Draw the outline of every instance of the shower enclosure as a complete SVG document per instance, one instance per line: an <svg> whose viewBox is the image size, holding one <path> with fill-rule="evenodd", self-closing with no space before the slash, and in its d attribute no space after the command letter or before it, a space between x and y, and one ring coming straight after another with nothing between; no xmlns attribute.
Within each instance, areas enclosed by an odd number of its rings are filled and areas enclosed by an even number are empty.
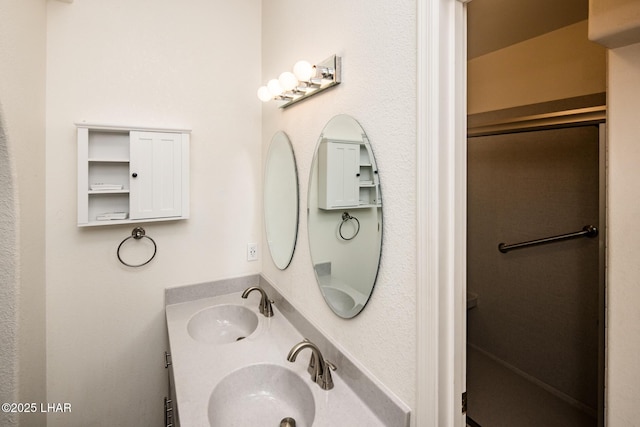
<svg viewBox="0 0 640 427"><path fill-rule="evenodd" d="M488 125L470 127L468 142L468 293L478 299L467 315L467 390L470 424L486 427L523 426L598 426L603 424L604 335L604 291L605 177L604 107L583 108L513 117L523 111L512 111L509 118L496 118Z"/></svg>

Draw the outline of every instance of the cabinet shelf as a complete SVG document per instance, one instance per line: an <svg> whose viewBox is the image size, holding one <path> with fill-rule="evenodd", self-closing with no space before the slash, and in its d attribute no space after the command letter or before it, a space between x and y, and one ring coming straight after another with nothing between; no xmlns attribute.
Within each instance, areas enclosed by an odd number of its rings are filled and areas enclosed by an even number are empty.
<svg viewBox="0 0 640 427"><path fill-rule="evenodd" d="M86 160L90 163L129 163L129 159L106 159L90 158Z"/></svg>
<svg viewBox="0 0 640 427"><path fill-rule="evenodd" d="M124 189L122 190L88 190L88 194L91 195L100 195L119 194L129 194L130 191L128 189Z"/></svg>

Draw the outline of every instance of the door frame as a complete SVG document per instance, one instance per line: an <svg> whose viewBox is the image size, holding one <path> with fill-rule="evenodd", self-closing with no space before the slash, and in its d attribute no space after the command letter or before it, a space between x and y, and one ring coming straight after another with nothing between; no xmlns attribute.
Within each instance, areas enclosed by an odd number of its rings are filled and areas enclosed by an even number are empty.
<svg viewBox="0 0 640 427"><path fill-rule="evenodd" d="M466 388L466 126L466 3L470 0L418 0L417 5L417 169L416 173L417 233L417 264L416 315L417 321L416 402L412 425L422 427L465 427L465 415L462 409L462 396Z"/></svg>

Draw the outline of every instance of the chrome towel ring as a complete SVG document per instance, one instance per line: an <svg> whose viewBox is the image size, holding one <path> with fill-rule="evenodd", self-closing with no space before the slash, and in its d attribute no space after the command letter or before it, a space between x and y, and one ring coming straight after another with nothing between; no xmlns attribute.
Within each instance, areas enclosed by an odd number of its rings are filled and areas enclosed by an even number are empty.
<svg viewBox="0 0 640 427"><path fill-rule="evenodd" d="M360 230L360 224L359 220L355 217L350 215L349 213L345 211L342 215L342 221L339 227L339 233L340 237L344 240L351 240L357 236ZM343 233L342 232L342 228L346 222L350 221L354 219L357 225L355 233L350 237L344 237Z"/></svg>
<svg viewBox="0 0 640 427"><path fill-rule="evenodd" d="M155 241L150 237L146 235L144 228L140 227L135 227L132 231L131 236L126 237L120 244L117 250L117 256L119 261L126 266L131 267L139 267L143 266L147 264L155 257L157 250L157 246ZM130 264L126 262L121 258L120 253L121 248L126 241L132 239L139 240L145 238L149 239L153 244L154 250L152 256L146 261L140 264Z"/></svg>

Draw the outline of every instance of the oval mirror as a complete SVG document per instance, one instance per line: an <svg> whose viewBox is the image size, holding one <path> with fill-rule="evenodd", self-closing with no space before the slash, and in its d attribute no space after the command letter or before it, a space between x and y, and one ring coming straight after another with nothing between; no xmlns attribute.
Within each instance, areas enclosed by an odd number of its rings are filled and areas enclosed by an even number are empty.
<svg viewBox="0 0 640 427"><path fill-rule="evenodd" d="M316 278L325 300L332 310L340 317L351 318L361 312L371 295L376 279L380 260L382 239L382 206L379 175L371 146L364 131L357 121L348 115L337 115L328 122L318 140L309 179L308 204L308 227L310 250Z"/></svg>
<svg viewBox="0 0 640 427"><path fill-rule="evenodd" d="M295 248L297 236L299 203L298 198L298 182L295 158L291 143L285 132L279 131L272 137L266 159L264 185L264 216L267 241L272 260L277 267L282 270L286 269L291 262Z"/></svg>

